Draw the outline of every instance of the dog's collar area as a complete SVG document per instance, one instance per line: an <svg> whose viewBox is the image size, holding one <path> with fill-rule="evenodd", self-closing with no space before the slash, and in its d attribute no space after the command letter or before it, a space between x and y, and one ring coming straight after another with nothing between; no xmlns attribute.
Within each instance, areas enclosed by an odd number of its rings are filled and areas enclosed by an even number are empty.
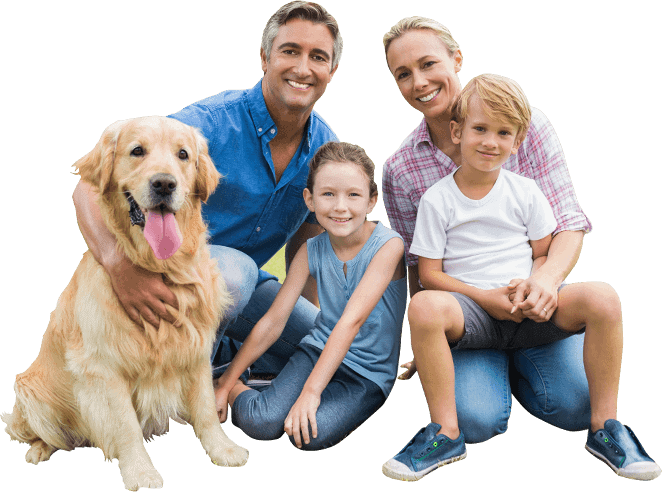
<svg viewBox="0 0 662 494"><path fill-rule="evenodd" d="M134 225L145 226L145 218L144 214L133 197L132 196L129 191L125 191L124 193L129 203L130 207L129 215L132 226Z"/></svg>

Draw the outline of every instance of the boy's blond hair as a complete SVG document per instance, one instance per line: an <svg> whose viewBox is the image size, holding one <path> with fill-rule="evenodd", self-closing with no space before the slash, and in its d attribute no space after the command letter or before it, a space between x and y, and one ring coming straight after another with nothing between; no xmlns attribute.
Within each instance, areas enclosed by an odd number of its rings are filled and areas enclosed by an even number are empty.
<svg viewBox="0 0 662 494"><path fill-rule="evenodd" d="M433 31L439 37L446 47L450 56L452 56L459 49L459 45L454 39L449 30L443 25L433 19L417 16L402 18L398 23L397 23L384 35L383 42L386 54L388 53L388 49L392 41L398 38L408 31L420 29L425 29Z"/></svg>
<svg viewBox="0 0 662 494"><path fill-rule="evenodd" d="M472 96L478 97L481 101L488 116L500 120L504 120L518 127L517 139L523 140L528 130L531 118L531 108L524 92L516 82L508 78L492 74L483 74L472 79L462 90L452 109L452 119L462 127L467 117L469 101Z"/></svg>

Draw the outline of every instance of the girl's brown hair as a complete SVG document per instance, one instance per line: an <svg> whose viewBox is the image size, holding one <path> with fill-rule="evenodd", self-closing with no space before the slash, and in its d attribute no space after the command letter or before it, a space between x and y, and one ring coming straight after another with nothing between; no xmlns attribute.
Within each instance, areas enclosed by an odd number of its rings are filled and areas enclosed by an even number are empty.
<svg viewBox="0 0 662 494"><path fill-rule="evenodd" d="M372 197L378 193L377 186L374 180L374 171L375 167L373 162L367 155L364 149L356 145L344 142L332 142L330 141L321 146L314 155L309 164L309 172L306 187L312 194L316 174L320 167L329 162L333 162L352 163L360 166L369 179L369 196Z"/></svg>

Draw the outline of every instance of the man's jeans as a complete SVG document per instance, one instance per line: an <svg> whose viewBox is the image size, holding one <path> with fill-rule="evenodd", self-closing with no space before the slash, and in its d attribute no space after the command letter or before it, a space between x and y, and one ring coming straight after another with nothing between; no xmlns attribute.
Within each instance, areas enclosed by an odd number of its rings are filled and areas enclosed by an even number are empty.
<svg viewBox="0 0 662 494"><path fill-rule="evenodd" d="M544 421L566 430L580 430L588 428L590 421L589 393L582 358L584 335L576 335L566 339L538 347L507 351L486 349L482 350L469 349L453 351L456 385L456 399L459 424L468 443L482 442L506 431L511 409L513 395L528 412ZM218 259L221 271L234 300L219 328L212 358L214 365L227 363L229 352L218 352L223 334L239 342L243 342L254 326L270 307L281 285L275 280L269 280L257 286L258 268L249 256L228 247L210 246L212 256ZM280 338L252 367L260 372L277 375L286 364L300 340L312 329L319 310L301 296ZM411 382L397 385L415 385Z"/></svg>

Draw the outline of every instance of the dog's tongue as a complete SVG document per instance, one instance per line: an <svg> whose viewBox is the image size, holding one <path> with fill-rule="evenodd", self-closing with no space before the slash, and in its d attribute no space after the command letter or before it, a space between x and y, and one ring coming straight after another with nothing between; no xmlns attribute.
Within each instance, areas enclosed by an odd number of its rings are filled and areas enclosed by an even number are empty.
<svg viewBox="0 0 662 494"><path fill-rule="evenodd" d="M163 260L172 256L178 249L182 242L182 236L173 213L149 210L147 216L144 229L144 235L157 258Z"/></svg>

